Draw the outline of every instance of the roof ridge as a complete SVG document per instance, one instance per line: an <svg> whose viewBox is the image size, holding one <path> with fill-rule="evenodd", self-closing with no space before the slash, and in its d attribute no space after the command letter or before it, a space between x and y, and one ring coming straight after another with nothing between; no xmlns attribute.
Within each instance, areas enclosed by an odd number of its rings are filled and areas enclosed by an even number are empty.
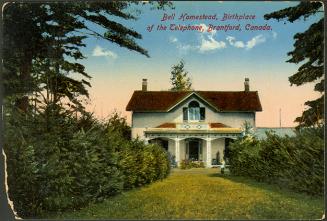
<svg viewBox="0 0 327 221"><path fill-rule="evenodd" d="M194 92L192 91L173 91L167 90L153 91L148 91L150 90L144 91L140 90L136 90L133 92Z"/></svg>
<svg viewBox="0 0 327 221"><path fill-rule="evenodd" d="M258 93L258 91L251 91L247 92L243 91L194 91L196 90L188 91L146 91L136 90L133 94L127 105L126 110L129 111L134 111L165 112L169 111L177 105L182 101L194 95L198 97L212 107L217 111L258 111L262 111L262 108Z"/></svg>
<svg viewBox="0 0 327 221"><path fill-rule="evenodd" d="M245 93L254 92L259 92L257 91L218 91L202 90L197 90L181 91L172 91L168 90L154 91L148 91L150 90L144 91L140 90L136 90L133 92L145 92L143 93L150 92L171 92L173 93L180 92L178 93L183 92L224 92L228 93L233 92L247 92Z"/></svg>

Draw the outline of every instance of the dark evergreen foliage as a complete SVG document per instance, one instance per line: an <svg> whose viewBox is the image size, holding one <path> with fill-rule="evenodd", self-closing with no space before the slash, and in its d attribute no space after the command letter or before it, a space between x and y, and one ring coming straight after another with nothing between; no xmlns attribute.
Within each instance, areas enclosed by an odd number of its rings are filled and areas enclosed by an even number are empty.
<svg viewBox="0 0 327 221"><path fill-rule="evenodd" d="M280 137L273 133L268 132L266 140L258 140L253 137L247 137L234 142L230 147L230 157L229 161L231 174L245 176L251 177L259 181L278 184L282 187L286 187L297 191L315 195L322 195L324 192L324 127L306 128L296 132L296 137Z"/></svg>
<svg viewBox="0 0 327 221"><path fill-rule="evenodd" d="M26 113L16 108L10 111L6 111L5 139L4 148L7 155L9 195L19 215L25 218L39 217L44 212L55 212L69 210L75 210L85 206L92 202L99 202L124 190L144 185L164 178L169 174L170 166L167 152L157 145L146 145L141 141L133 141L126 139L126 132L131 130L127 128L125 119L115 113L105 122L101 123L89 114L76 119L73 114L69 115L58 106L57 112L50 115L50 119L45 119L45 115L30 116L26 117ZM46 121L50 122L50 127L47 128Z"/></svg>
<svg viewBox="0 0 327 221"><path fill-rule="evenodd" d="M315 86L314 90L322 93L321 97L315 100L304 102L309 108L303 112L302 116L295 119L295 121L299 123L299 127L306 127L319 124L324 123L324 18L322 18L317 22L313 23L305 32L295 34L294 37L295 41L294 46L294 50L287 54L292 57L287 62L293 63L297 64L303 62L296 73L289 77L291 85L295 84L297 86L310 82L317 82ZM283 19L293 22L302 18L303 17L305 19L318 13L323 13L323 6L322 2L317 2L303 1L296 6L287 8L265 15L265 19L271 19L273 18L278 20Z"/></svg>
<svg viewBox="0 0 327 221"><path fill-rule="evenodd" d="M134 10L129 10L132 5L147 4L136 1L111 1L107 2L95 2L35 3L25 3L11 2L5 5L3 13L4 35L4 79L5 96L16 96L16 103L21 104L21 98L27 96L30 100L33 94L36 97L42 97L44 91L53 96L43 97L47 102L58 103L62 97L67 97L80 112L82 108L81 102L77 99L78 95L88 96L87 88L89 84L90 75L85 72L85 68L78 61L85 58L81 50L85 46L84 39L91 37L96 37L144 55L148 57L148 51L140 46L136 41L142 38L140 34L131 28L114 21L118 19L129 20L136 20L139 13ZM156 6L159 10L172 4L165 1L146 3ZM72 72L81 75L81 80L74 80L71 76ZM17 105L26 111L27 106L25 101L24 105ZM93 27L99 26L101 31Z"/></svg>
<svg viewBox="0 0 327 221"><path fill-rule="evenodd" d="M3 74L5 123L4 148L7 158L9 195L19 215L24 218L39 217L43 212L60 211L81 208L91 202L96 202L121 192L129 181L123 168L123 150L131 146L130 129L125 120L115 113L107 122L100 122L83 109L89 94L88 89L90 76L79 62L85 58L81 50L85 45L85 39L91 37L99 38L149 57L148 51L140 46L137 41L143 37L136 31L116 21L119 20L136 20L140 11L131 10L132 5L149 4L160 9L172 4L164 1L143 3L136 1L109 1L107 2L53 2L49 3L35 2L12 2L5 4L3 12L4 37L3 58L4 70ZM138 183L142 185L164 177L168 174L169 162L166 162L166 156L157 146L146 146L138 143L133 146L140 149L141 161L150 166L136 175L138 179L147 181ZM132 161L138 165L131 165L138 166L139 161Z"/></svg>
<svg viewBox="0 0 327 221"><path fill-rule="evenodd" d="M157 180L161 180L167 177L170 171L170 164L169 160L168 155L165 150L161 147L155 144L145 145L142 141L134 140L121 151L119 155L119 167L123 174L124 180L124 188L129 189L147 184Z"/></svg>

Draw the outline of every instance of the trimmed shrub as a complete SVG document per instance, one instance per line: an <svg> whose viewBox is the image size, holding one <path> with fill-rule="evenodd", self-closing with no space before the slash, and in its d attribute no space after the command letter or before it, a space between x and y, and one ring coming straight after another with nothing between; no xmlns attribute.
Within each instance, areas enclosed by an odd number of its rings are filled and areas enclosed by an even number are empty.
<svg viewBox="0 0 327 221"><path fill-rule="evenodd" d="M134 140L129 143L119 154L119 167L122 172L124 176L124 188L129 189L147 184L167 177L170 171L170 163L168 155L166 151L158 145L154 144L145 145L142 141L138 140Z"/></svg>
<svg viewBox="0 0 327 221"><path fill-rule="evenodd" d="M182 160L180 164L180 169L184 169L197 168L203 168L205 167L203 162L201 161L196 161L186 160Z"/></svg>

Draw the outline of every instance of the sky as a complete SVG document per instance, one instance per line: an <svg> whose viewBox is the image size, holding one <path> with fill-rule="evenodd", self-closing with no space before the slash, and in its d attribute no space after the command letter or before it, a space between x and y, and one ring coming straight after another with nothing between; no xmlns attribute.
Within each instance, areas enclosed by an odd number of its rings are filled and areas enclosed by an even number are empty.
<svg viewBox="0 0 327 221"><path fill-rule="evenodd" d="M148 79L148 90L167 90L171 87L170 78L171 67L176 64L182 59L185 61L185 68L192 80L194 90L231 91L244 91L244 78L248 77L250 81L250 90L258 91L263 110L257 113L256 126L261 127L279 127L279 112L281 108L281 121L283 127L295 127L294 119L305 110L304 102L319 97L319 93L313 91L314 84L310 83L302 86L291 86L287 78L295 73L300 65L286 62L289 58L286 52L293 51L294 34L305 31L312 23L317 21L322 17L323 13L318 14L307 19L301 19L292 23L274 20L264 20L263 16L268 13L288 7L295 6L299 2L273 2L269 1L255 2L234 2L212 1L210 2L173 2L175 9L157 10L150 10L148 6L141 6L129 8L130 12L136 12L138 8L142 12L137 20L121 20L115 17L110 18L127 26L140 33L143 37L136 42L149 52L150 58L135 52L101 39L90 38L85 41L87 46L82 50L87 58L80 62L86 67L86 71L92 76L90 92L90 99L87 109L95 112L96 117L105 118L115 110L127 117L129 123L131 119L131 113L124 110L134 90L140 90L143 77ZM202 26L202 31L194 30L184 31L170 30L171 24L180 25ZM215 19L180 20L179 17L186 13L188 15L201 15L212 16L216 15ZM208 32L208 27L224 25L236 26L240 24L240 30L215 30ZM221 21L225 14L249 15L252 19L232 19ZM245 30L247 24L254 26L269 26L271 30ZM175 15L173 20L162 21L165 15L171 16ZM158 25L167 26L166 30L156 30ZM100 31L104 31L97 27L92 27ZM153 24L153 30L148 30Z"/></svg>

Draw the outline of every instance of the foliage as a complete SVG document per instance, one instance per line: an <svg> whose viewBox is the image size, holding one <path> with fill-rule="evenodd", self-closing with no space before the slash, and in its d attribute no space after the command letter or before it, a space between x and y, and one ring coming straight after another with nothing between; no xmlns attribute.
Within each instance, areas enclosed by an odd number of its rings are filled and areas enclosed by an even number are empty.
<svg viewBox="0 0 327 221"><path fill-rule="evenodd" d="M242 129L244 136L254 137L252 136L254 136L254 132L252 124L248 121L244 121L242 125Z"/></svg>
<svg viewBox="0 0 327 221"><path fill-rule="evenodd" d="M163 9L171 4L164 1L156 2L121 1L100 3L85 2L81 3L67 2L36 3L10 2L3 7L4 41L3 60L4 68L3 72L5 124L4 149L7 155L9 194L19 215L23 217L34 217L44 212L80 208L90 202L100 201L121 191L124 186L123 172L119 170L120 151L130 144L130 129L125 120L116 113L103 123L98 121L83 108L89 95L87 88L91 86L89 81L91 77L80 62L86 56L81 52L87 38L96 37L149 57L148 51L140 46L137 41L143 37L131 28L114 20L136 20L141 12L132 6L148 4ZM145 172L140 179L146 179L150 182L162 176L164 168L157 165L157 169L149 180ZM145 146L139 153L146 152L148 158L161 155ZM164 161L159 156L158 163Z"/></svg>
<svg viewBox="0 0 327 221"><path fill-rule="evenodd" d="M185 62L182 60L177 64L172 66L171 71L171 78L170 78L172 86L171 90L174 91L184 91L191 90L191 86L192 86L191 80L188 76L188 72L184 69Z"/></svg>
<svg viewBox="0 0 327 221"><path fill-rule="evenodd" d="M227 165L229 165L230 153L230 147L231 143L235 140L229 138L225 138L225 147L223 153L224 151L223 158L223 159Z"/></svg>
<svg viewBox="0 0 327 221"><path fill-rule="evenodd" d="M312 197L305 194L301 194L281 189L273 185L263 183L259 183L251 179L243 177L237 177L230 175L222 175L217 173L218 169L204 169L198 168L187 170L175 170L168 178L161 182L154 183L146 188L140 188L106 200L102 203L91 205L79 211L71 211L60 214L48 214L43 218L48 219L95 219L160 220L273 220L308 220L321 219L324 209L324 197Z"/></svg>
<svg viewBox="0 0 327 221"><path fill-rule="evenodd" d="M230 170L232 174L251 177L259 181L273 183L299 191L311 194L323 194L324 188L324 127L317 128L308 128L300 130L295 137L280 137L273 133L269 132L265 140L258 140L252 137L246 137L235 142L231 145L230 152Z"/></svg>
<svg viewBox="0 0 327 221"><path fill-rule="evenodd" d="M9 195L14 202L15 208L21 217L36 217L44 213L78 209L87 205L92 202L99 202L120 192L127 187L141 186L166 177L170 169L168 157L160 147L153 145L146 145L142 142L127 140L123 132L117 129L126 127L125 121L115 113L107 122L100 123L89 114L78 119L74 115L69 115L58 105L48 120L49 124L45 124L45 115L34 115L26 116L30 112L25 113L16 108L12 110L5 109L6 120L4 148L7 155ZM130 182L134 178L136 182Z"/></svg>
<svg viewBox="0 0 327 221"><path fill-rule="evenodd" d="M170 163L166 151L158 145L153 144L145 145L142 141L138 140L134 140L129 143L119 154L119 167L122 172L124 176L124 188L129 189L147 184L157 180L161 180L169 175L170 169Z"/></svg>
<svg viewBox="0 0 327 221"><path fill-rule="evenodd" d="M5 133L5 137L4 148L7 158L7 163L8 185L9 187L8 192L10 199L15 201L14 205L16 210L21 212L24 208L28 208L32 211L38 211L39 204L41 203L37 196L40 188L40 184L38 182L38 171L39 165L36 160L35 147L29 143L25 136L29 131L27 125L21 125L21 124L17 127L18 116L11 122L12 126L10 127L6 127ZM11 143L12 145L10 148L6 143Z"/></svg>
<svg viewBox="0 0 327 221"><path fill-rule="evenodd" d="M294 50L287 54L292 57L287 62L298 64L298 63L305 62L299 67L298 71L289 78L290 83L298 86L310 82L317 82L315 86L314 90L323 93L321 97L315 100L304 102L309 108L303 112L301 117L298 117L294 120L299 123L299 127L306 127L321 124L324 120L324 74L323 70L324 66L324 20L323 16L320 20L314 23L304 32L295 34L294 39L295 39ZM319 13L323 13L323 6L322 2L301 2L296 6L287 8L265 15L265 19L269 19L273 18L278 20L282 19L286 19L290 22L293 22L303 17L305 19L311 16L313 16Z"/></svg>
<svg viewBox="0 0 327 221"><path fill-rule="evenodd" d="M3 79L6 102L10 99L14 100L13 105L26 112L28 107L35 112L51 113L56 106L60 106L77 114L85 114L84 106L89 96L88 89L91 85L89 81L91 77L80 62L85 56L82 52L82 48L86 46L85 42L87 38L93 38L102 39L108 43L112 43L149 57L148 51L140 46L137 40L142 39L142 35L126 25L114 20L136 20L141 12L136 6L146 4L154 6L158 9L165 9L166 6L171 7L172 3L164 1L154 2L123 1L119 2L107 2L99 3L85 2L81 3L69 2L45 2L39 3L11 2L5 5L3 12L4 39L3 62L4 66Z"/></svg>
<svg viewBox="0 0 327 221"><path fill-rule="evenodd" d="M203 162L201 161L184 160L183 160L180 163L180 169L184 169L197 168L203 168L205 167Z"/></svg>
<svg viewBox="0 0 327 221"><path fill-rule="evenodd" d="M131 140L131 130L130 125L129 127L126 120L127 119L123 117L122 118L120 114L115 111L109 116L109 117L106 123L106 125L108 132L112 136L116 135L117 136L122 137L127 140Z"/></svg>

